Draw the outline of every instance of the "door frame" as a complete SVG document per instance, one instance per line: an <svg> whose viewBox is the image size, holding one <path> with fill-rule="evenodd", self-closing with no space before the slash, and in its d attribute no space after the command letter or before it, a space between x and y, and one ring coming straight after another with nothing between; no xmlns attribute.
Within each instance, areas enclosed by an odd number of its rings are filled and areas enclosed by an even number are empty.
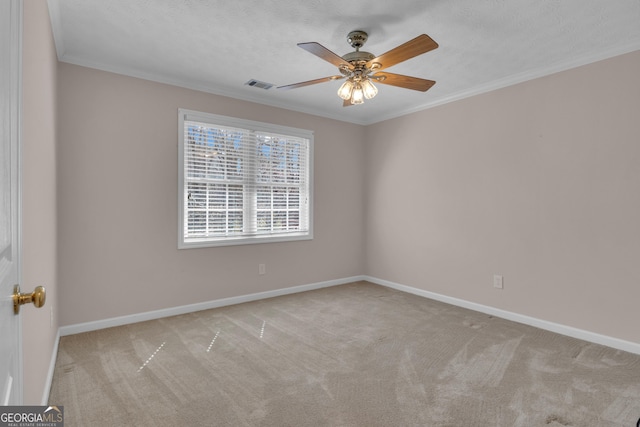
<svg viewBox="0 0 640 427"><path fill-rule="evenodd" d="M16 62L12 65L13 78L12 97L13 121L15 132L15 146L16 154L14 158L17 178L16 187L16 242L17 284L22 283L22 75L23 71L22 64L23 42L23 0L11 0L12 4L11 18L13 27L11 60ZM18 338L16 352L18 361L17 384L16 388L18 404L22 405L24 401L24 372L22 315L18 320Z"/></svg>
<svg viewBox="0 0 640 427"><path fill-rule="evenodd" d="M21 225L22 211L22 185L21 166L22 126L22 76L23 0L9 0L9 15L2 17L2 25L9 25L10 37L8 52L1 52L2 56L9 59L8 82L2 82L3 85L8 84L9 107L8 136L10 148L10 186L11 214L12 254L13 260L11 269L15 269L15 283L20 283L22 278L22 265L21 261L22 251L22 229ZM8 403L12 405L22 405L24 400L23 372L22 326L21 315L10 314L16 316L16 339L3 339L2 346L9 340L9 345L15 358L16 372L12 372L13 376L11 398Z"/></svg>

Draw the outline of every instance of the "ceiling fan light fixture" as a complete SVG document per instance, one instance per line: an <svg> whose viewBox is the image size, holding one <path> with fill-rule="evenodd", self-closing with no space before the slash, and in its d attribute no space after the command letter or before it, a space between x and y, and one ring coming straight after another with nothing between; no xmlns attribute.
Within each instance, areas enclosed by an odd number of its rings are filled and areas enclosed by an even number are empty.
<svg viewBox="0 0 640 427"><path fill-rule="evenodd" d="M354 90L354 86L353 82L349 79L344 82L339 89L338 92L339 97L343 99L343 100L347 100L351 98L353 90Z"/></svg>
<svg viewBox="0 0 640 427"><path fill-rule="evenodd" d="M361 84L365 99L370 99L374 98L377 94L378 90L369 79L365 79Z"/></svg>
<svg viewBox="0 0 640 427"><path fill-rule="evenodd" d="M351 104L355 105L364 103L364 95L362 87L360 83L356 83L353 90L351 98Z"/></svg>

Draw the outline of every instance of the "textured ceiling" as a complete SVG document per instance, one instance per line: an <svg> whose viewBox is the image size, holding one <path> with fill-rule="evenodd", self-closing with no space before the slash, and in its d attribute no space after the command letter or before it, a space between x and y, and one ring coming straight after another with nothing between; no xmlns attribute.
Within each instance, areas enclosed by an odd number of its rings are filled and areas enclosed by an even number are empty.
<svg viewBox="0 0 640 427"><path fill-rule="evenodd" d="M172 84L356 123L368 124L577 66L640 49L640 0L373 0L365 1L321 0L48 0L58 56L61 61ZM363 50L379 55L423 33L430 35L441 46L435 50L391 67L389 72L436 80L436 86L424 93L380 84L377 97L357 106L344 107L336 92L341 82L334 81L287 91L257 89L244 84L252 78L279 86L338 74L334 66L296 46L300 42L316 41L341 56L353 50L346 42L346 34L357 29L368 31L370 37Z"/></svg>

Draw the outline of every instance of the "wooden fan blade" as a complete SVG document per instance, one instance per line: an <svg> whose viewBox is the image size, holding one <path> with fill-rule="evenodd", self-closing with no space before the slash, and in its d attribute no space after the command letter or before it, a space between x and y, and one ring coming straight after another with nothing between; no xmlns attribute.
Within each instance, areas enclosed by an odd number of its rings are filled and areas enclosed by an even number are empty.
<svg viewBox="0 0 640 427"><path fill-rule="evenodd" d="M382 73L377 73L371 77L374 82L379 83L425 92L433 86L436 82L432 80L428 80L409 76L384 72Z"/></svg>
<svg viewBox="0 0 640 427"><path fill-rule="evenodd" d="M373 59L367 62L366 67L371 68L372 64L377 63L381 66L375 70L380 70L387 68L404 61L437 48L438 44L426 34L423 34Z"/></svg>
<svg viewBox="0 0 640 427"><path fill-rule="evenodd" d="M299 43L296 45L307 51L319 57L324 60L329 62L338 67L345 66L352 70L353 66L338 55L334 53L318 43L314 42L309 42L307 43Z"/></svg>
<svg viewBox="0 0 640 427"><path fill-rule="evenodd" d="M334 76L326 77L312 80L289 85L281 86L277 87L277 89L288 90L311 85L325 82L334 80L338 80L344 78L344 76L336 75Z"/></svg>
<svg viewBox="0 0 640 427"><path fill-rule="evenodd" d="M345 99L343 103L343 107L353 106L351 105L353 105L350 100L351 99Z"/></svg>

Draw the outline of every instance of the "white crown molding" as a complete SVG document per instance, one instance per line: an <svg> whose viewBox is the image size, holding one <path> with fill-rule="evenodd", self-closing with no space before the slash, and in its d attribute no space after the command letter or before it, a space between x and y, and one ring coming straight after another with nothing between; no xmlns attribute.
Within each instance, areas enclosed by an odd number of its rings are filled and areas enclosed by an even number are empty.
<svg viewBox="0 0 640 427"><path fill-rule="evenodd" d="M171 79L159 74L142 72L131 68L117 67L106 64L89 61L66 54L59 56L59 61L88 68L95 69L112 73L168 85L230 98L283 109L292 111L360 125L366 125L370 123L364 121L352 120L341 115L337 114L331 114L308 108L292 107L289 103L249 96L232 91L210 86L197 82L185 80Z"/></svg>
<svg viewBox="0 0 640 427"><path fill-rule="evenodd" d="M640 39L627 44L615 47L604 51L594 52L593 53L554 64L546 67L542 67L472 87L468 89L446 96L434 99L417 107L397 111L383 116L378 116L375 121L366 124L370 124L403 116L467 98L486 93L557 73L565 71L625 54L640 50Z"/></svg>
<svg viewBox="0 0 640 427"><path fill-rule="evenodd" d="M396 110L387 114L374 116L369 120L354 120L338 114L330 114L310 108L293 108L288 103L249 96L192 81L171 79L160 74L148 73L133 69L116 67L106 64L87 61L64 53L64 46L61 37L56 33L59 19L54 17L57 12L51 12L54 28L54 37L59 61L85 67L183 88L230 98L317 116L364 126L422 111L446 104L550 75L636 51L640 49L640 40L628 44L555 64L496 80L449 95L434 99L428 102L412 108ZM57 6L59 0L47 0Z"/></svg>

